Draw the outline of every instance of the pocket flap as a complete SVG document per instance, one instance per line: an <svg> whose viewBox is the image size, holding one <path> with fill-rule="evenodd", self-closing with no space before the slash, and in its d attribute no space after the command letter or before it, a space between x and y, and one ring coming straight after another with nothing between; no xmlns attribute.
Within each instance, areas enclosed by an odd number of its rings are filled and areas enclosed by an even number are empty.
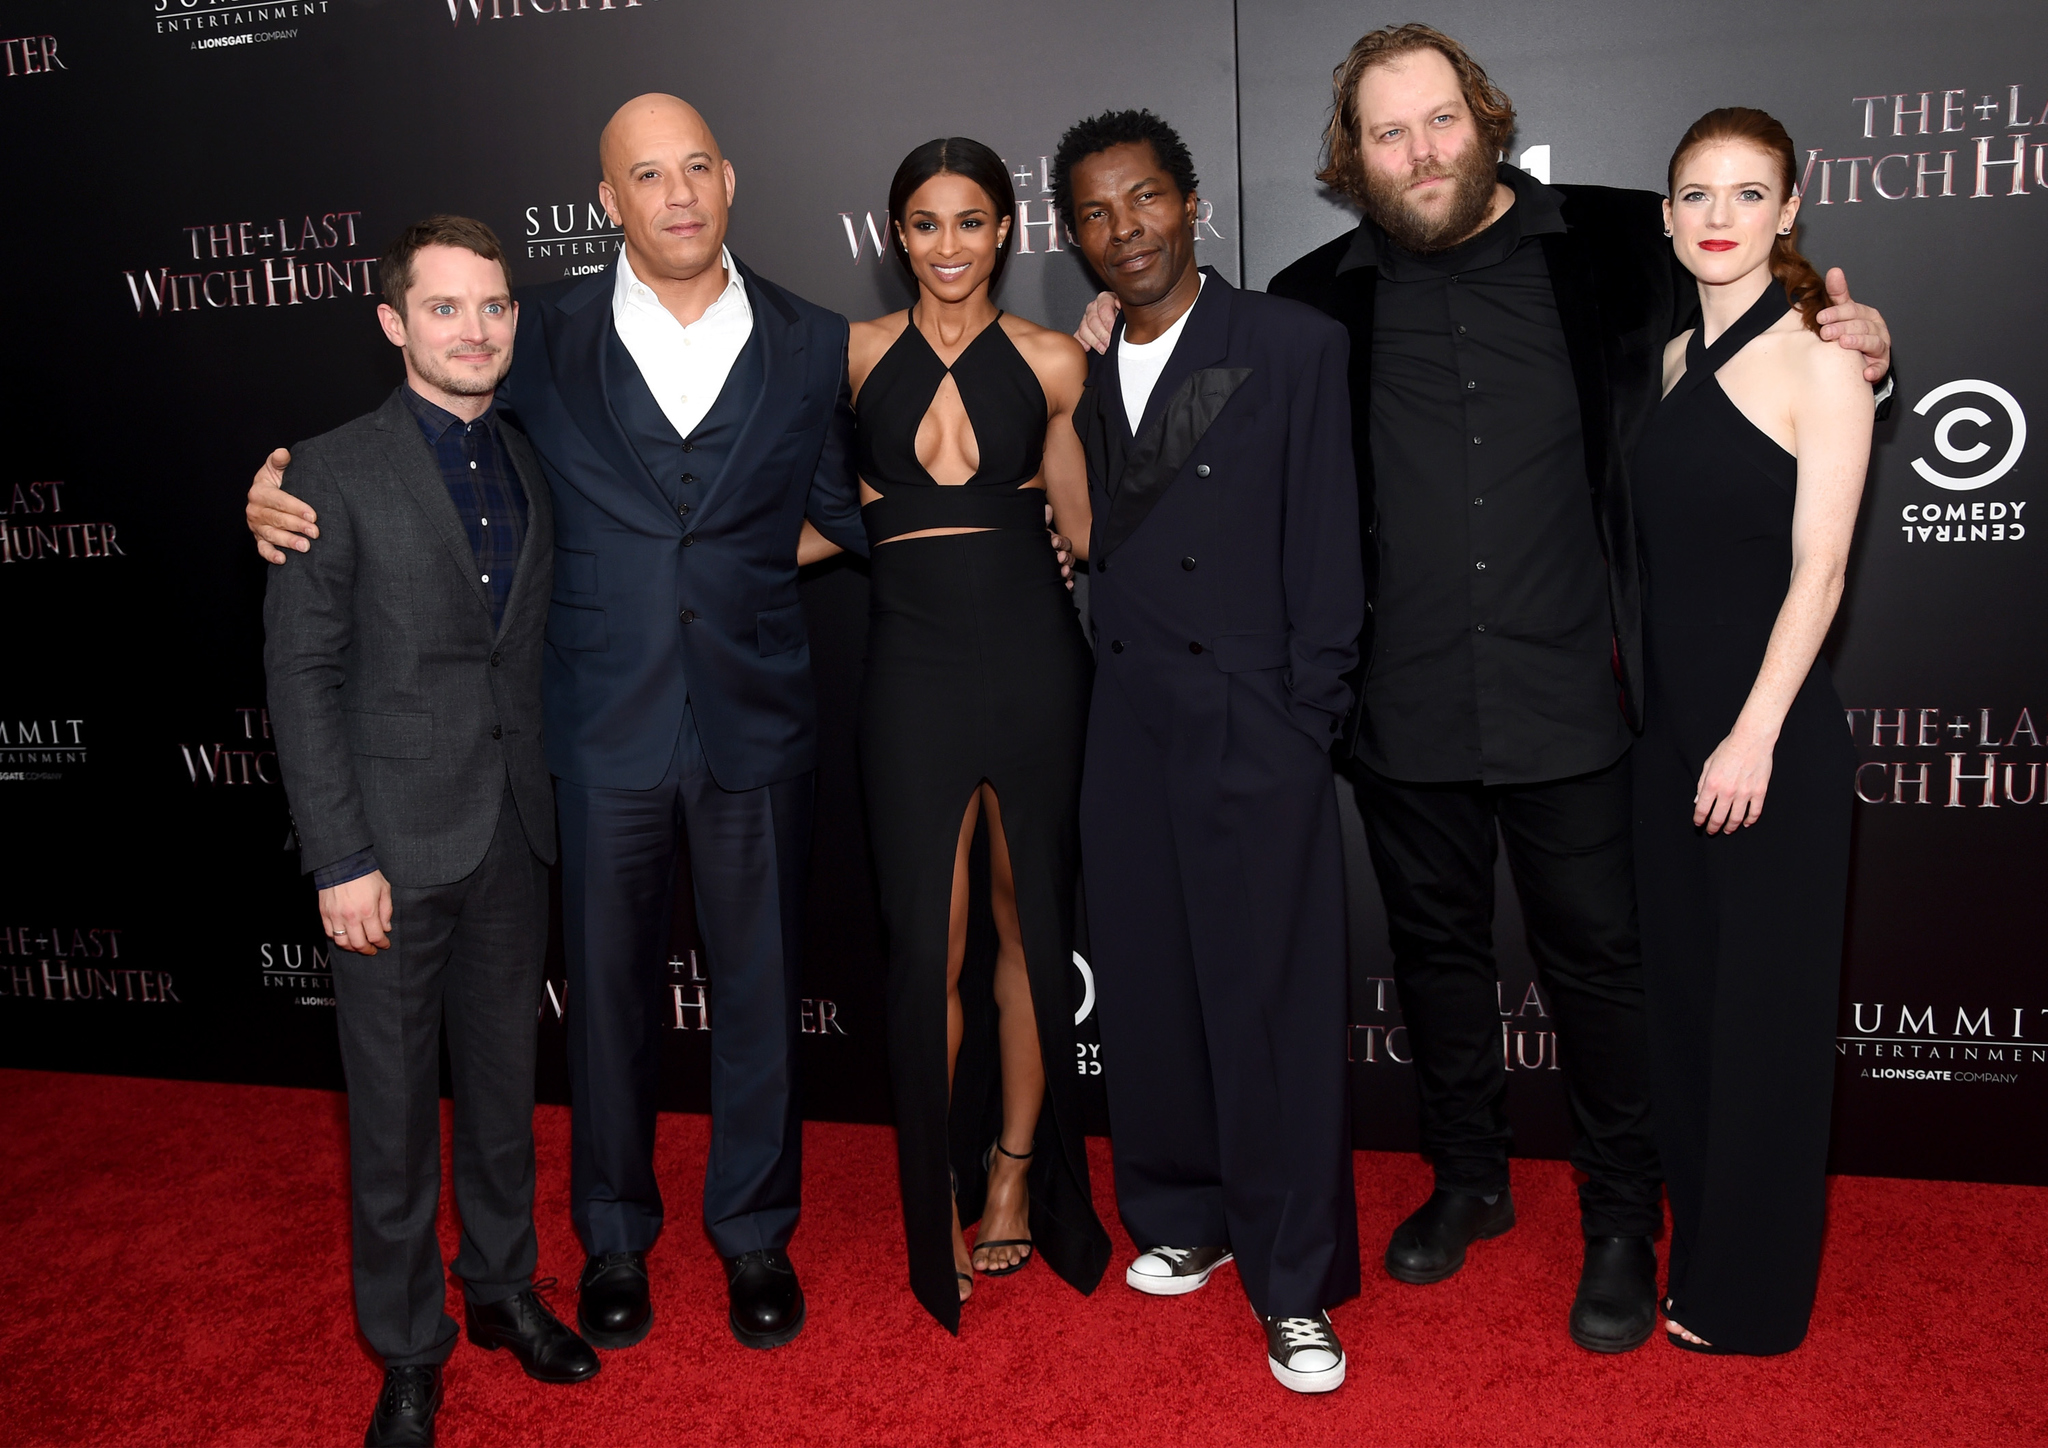
<svg viewBox="0 0 2048 1448"><path fill-rule="evenodd" d="M554 551L554 582L556 590L564 593L580 595L596 595L598 591L598 561L595 553L558 547Z"/></svg>
<svg viewBox="0 0 2048 1448"><path fill-rule="evenodd" d="M545 632L546 641L560 648L585 651L602 651L608 648L608 636L604 609L566 603L560 600L554 600L550 602Z"/></svg>
<svg viewBox="0 0 2048 1448"><path fill-rule="evenodd" d="M760 612L757 616L757 642L759 653L764 657L790 652L804 647L808 641L807 625L801 602L780 608Z"/></svg>
<svg viewBox="0 0 2048 1448"><path fill-rule="evenodd" d="M433 716L428 713L394 713L350 710L344 712L353 752L361 755L391 758L429 758L432 752Z"/></svg>
<svg viewBox="0 0 2048 1448"><path fill-rule="evenodd" d="M1285 631L1243 632L1218 635L1211 646L1217 669L1227 673L1244 672L1285 667L1289 660L1289 634Z"/></svg>

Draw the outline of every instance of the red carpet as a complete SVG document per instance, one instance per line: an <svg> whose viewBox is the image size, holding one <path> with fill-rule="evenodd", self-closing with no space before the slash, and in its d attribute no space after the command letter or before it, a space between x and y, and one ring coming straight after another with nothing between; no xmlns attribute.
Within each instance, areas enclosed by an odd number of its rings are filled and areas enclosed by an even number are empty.
<svg viewBox="0 0 2048 1448"><path fill-rule="evenodd" d="M1430 1289L1393 1284L1371 1258L1426 1187L1426 1168L1411 1156L1357 1156L1366 1291L1333 1314L1350 1354L1349 1384L1326 1399L1299 1399L1272 1382L1243 1296L1227 1268L1205 1292L1176 1301L1139 1297L1120 1282L1133 1248L1113 1222L1106 1143L1094 1142L1099 1204L1117 1242L1110 1279L1084 1300L1041 1267L979 1287L956 1342L928 1321L906 1291L889 1130L818 1124L807 1129L806 1216L792 1248L810 1299L809 1327L795 1344L769 1354L740 1349L723 1326L722 1274L695 1220L708 1123L676 1115L662 1119L661 1168L674 1226L653 1259L657 1319L653 1335L583 1386L546 1388L464 1343L449 1363L440 1442L451 1447L509 1444L1405 1444L2048 1443L2048 1365L2039 1324L2048 1189L1838 1178L1818 1311L1808 1344L1786 1358L1758 1361L1689 1357L1658 1342L1614 1360L1579 1352L1562 1330L1577 1266L1570 1171L1559 1163L1515 1163L1520 1227L1475 1251L1463 1274ZM2 1071L0 1440L10 1444L356 1444L378 1381L349 1317L343 1101L325 1093ZM550 1107L539 1115L541 1269L572 1284L581 1260L567 1221L567 1113Z"/></svg>

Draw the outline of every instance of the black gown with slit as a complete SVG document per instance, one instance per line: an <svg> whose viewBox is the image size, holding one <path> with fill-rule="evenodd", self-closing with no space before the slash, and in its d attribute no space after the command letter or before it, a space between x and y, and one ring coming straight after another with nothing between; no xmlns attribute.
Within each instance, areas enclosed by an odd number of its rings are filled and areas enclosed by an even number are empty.
<svg viewBox="0 0 2048 1448"><path fill-rule="evenodd" d="M1691 824L1696 786L1707 758L1732 729L1756 679L1790 578L1797 460L1742 414L1718 383L1717 369L1786 313L1787 296L1775 285L1710 348L1693 332L1683 376L1651 417L1632 464L1637 527L1644 567L1645 731L1633 750L1637 878L1651 1044L1654 1123L1673 1219L1668 1288L1671 1317L1724 1353L1775 1354L1797 1347L1807 1331L1819 1269L1850 842L1853 749L1825 659L1816 659L1782 723L1759 821L1732 834L1709 835Z"/></svg>
<svg viewBox="0 0 2048 1448"><path fill-rule="evenodd" d="M938 1321L957 1333L960 1311L951 1242L952 1181L957 1172L963 1219L971 1222L986 1189L982 1153L1001 1123L995 1018L987 981L962 979L967 1019L948 1116L946 967L956 851L965 812L979 785L993 786L1007 844L1047 1086L1029 1175L1031 1237L1044 1262L1080 1291L1091 1292L1108 1264L1109 1240L1092 1206L1075 1068L1073 950L1078 863L1077 797L1093 661L1046 532L1043 490L1025 487L1040 471L1048 405L1037 378L996 320L975 337L948 370L913 321L868 375L857 399L856 459L862 478L881 496L862 510L871 546L871 610L859 736L863 786L888 948L887 1013L904 1222L912 1290ZM938 485L916 457L915 434L950 371L979 447L979 469L964 486ZM922 538L899 535L942 526L989 530Z"/></svg>

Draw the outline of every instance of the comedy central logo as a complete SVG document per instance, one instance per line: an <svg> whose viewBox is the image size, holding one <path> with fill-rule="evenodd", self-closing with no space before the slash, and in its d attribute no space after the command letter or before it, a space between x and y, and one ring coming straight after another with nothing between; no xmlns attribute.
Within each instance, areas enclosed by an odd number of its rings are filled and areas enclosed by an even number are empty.
<svg viewBox="0 0 2048 1448"><path fill-rule="evenodd" d="M1947 493L1972 493L2005 479L2020 461L2027 443L2027 420L2019 400L2006 388L1983 379L1958 379L1934 387L1913 406L1913 414L1930 422L1926 451L1912 458L1911 467L1923 481ZM1901 532L1908 543L1992 543L2021 541L2027 536L2026 499L1950 499L1904 505Z"/></svg>

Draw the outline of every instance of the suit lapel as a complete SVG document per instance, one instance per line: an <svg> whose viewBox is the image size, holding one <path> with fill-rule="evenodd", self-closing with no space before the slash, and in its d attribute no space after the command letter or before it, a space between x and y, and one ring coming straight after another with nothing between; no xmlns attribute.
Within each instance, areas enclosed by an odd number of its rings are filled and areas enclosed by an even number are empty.
<svg viewBox="0 0 2048 1448"><path fill-rule="evenodd" d="M1208 429L1240 386L1251 376L1252 369L1219 366L1228 355L1231 290L1227 282L1212 272L1144 409L1144 421L1128 447L1112 491L1110 514L1096 530L1095 553L1105 557L1133 534L1173 482ZM1120 389L1113 398L1098 399L1098 412L1114 406L1120 420L1123 412Z"/></svg>
<svg viewBox="0 0 2048 1448"><path fill-rule="evenodd" d="M434 454L402 397L396 392L379 412L378 423L385 436L389 464L447 551L451 561L488 617L491 601L477 569L475 555L449 494Z"/></svg>
<svg viewBox="0 0 2048 1448"><path fill-rule="evenodd" d="M1604 478L1611 431L1607 364L1597 286L1585 244L1575 230L1544 234L1541 241L1580 402L1581 426L1590 478Z"/></svg>
<svg viewBox="0 0 2048 1448"><path fill-rule="evenodd" d="M609 400L613 386L608 343L614 329L611 300L617 262L613 270L604 274L602 286L580 287L565 300L559 332L554 339L554 375L565 405L580 430L623 481L642 486L666 515L667 501L621 424Z"/></svg>
<svg viewBox="0 0 2048 1448"><path fill-rule="evenodd" d="M755 332L761 344L761 384L722 471L701 502L698 525L750 481L752 461L766 456L780 432L787 428L789 394L802 373L804 345L797 318L762 280L735 257L747 291Z"/></svg>
<svg viewBox="0 0 2048 1448"><path fill-rule="evenodd" d="M513 586L500 626L501 635L531 606L545 606L552 590L540 588L543 558L551 564L552 538L551 500L545 475L524 433L502 422L499 433L527 499L527 520L515 569Z"/></svg>

